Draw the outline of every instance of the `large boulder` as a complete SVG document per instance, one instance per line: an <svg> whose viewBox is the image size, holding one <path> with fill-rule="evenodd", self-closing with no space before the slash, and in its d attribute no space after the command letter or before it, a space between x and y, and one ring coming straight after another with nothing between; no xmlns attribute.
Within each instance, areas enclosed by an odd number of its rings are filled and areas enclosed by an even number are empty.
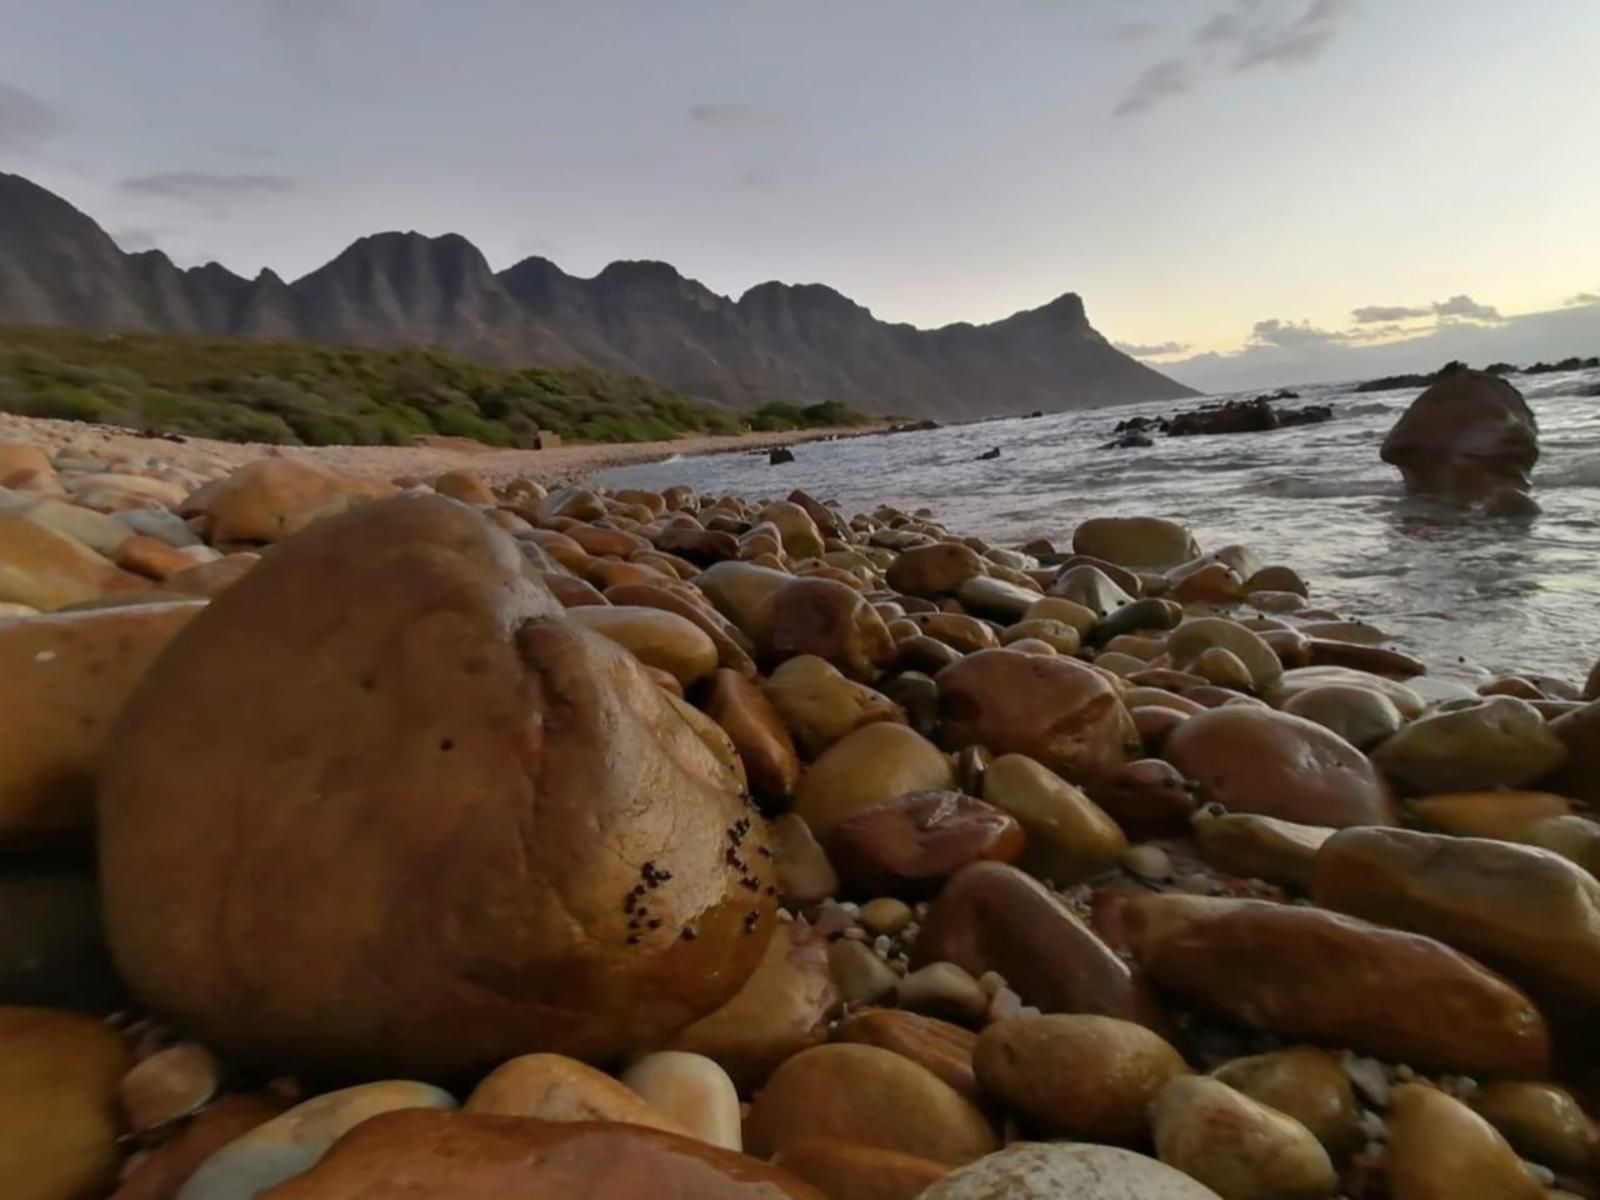
<svg viewBox="0 0 1600 1200"><path fill-rule="evenodd" d="M1454 500L1475 500L1506 486L1524 492L1531 486L1529 475L1538 458L1538 431L1535 417L1517 389L1501 377L1480 371L1460 369L1445 374L1418 396L1383 441L1381 460L1400 469L1409 492L1442 496Z"/></svg>
<svg viewBox="0 0 1600 1200"><path fill-rule="evenodd" d="M1090 1144L1015 1142L1002 1150L954 1172L922 1194L921 1200L1211 1200L1219 1200L1216 1193L1190 1177L1154 1159L1119 1148Z"/></svg>
<svg viewBox="0 0 1600 1200"><path fill-rule="evenodd" d="M438 496L382 501L321 521L272 553L185 629L130 699L108 749L99 805L101 866L112 952L137 995L217 1048L247 1061L440 1077L542 1049L594 1060L659 1040L725 1002L755 968L774 923L763 825L739 794L733 749L713 722L660 689L625 649L568 621L548 591L525 578L516 543L472 509Z"/></svg>
<svg viewBox="0 0 1600 1200"><path fill-rule="evenodd" d="M297 459L268 457L247 464L223 478L207 484L188 497L181 508L185 515L204 515L212 542L279 542L322 517L338 513L360 502L393 495L396 488L385 482L342 475L311 462Z"/></svg>

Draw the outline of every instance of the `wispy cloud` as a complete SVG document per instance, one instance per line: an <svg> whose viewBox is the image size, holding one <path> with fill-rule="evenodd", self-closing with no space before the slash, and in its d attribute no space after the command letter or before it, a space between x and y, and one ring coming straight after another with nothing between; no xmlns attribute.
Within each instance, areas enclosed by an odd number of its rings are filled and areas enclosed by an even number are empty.
<svg viewBox="0 0 1600 1200"><path fill-rule="evenodd" d="M220 153L243 159L254 160L266 160L280 157L280 151L275 147L258 143L242 141L223 141L212 143L211 147Z"/></svg>
<svg viewBox="0 0 1600 1200"><path fill-rule="evenodd" d="M260 174L230 174L195 171L176 171L132 177L122 180L118 186L126 194L160 199L200 207L219 217L234 203L264 196L287 194L297 189L298 181L287 176Z"/></svg>
<svg viewBox="0 0 1600 1200"><path fill-rule="evenodd" d="M754 191L765 192L774 192L780 190L782 183L781 178L772 172L758 168L752 168L744 171L739 175L738 180L741 186Z"/></svg>
<svg viewBox="0 0 1600 1200"><path fill-rule="evenodd" d="M1600 292L1592 292L1586 291L1577 293L1566 300L1563 306L1570 307L1575 307L1593 305L1600 305Z"/></svg>
<svg viewBox="0 0 1600 1200"><path fill-rule="evenodd" d="M1431 315L1432 309L1393 305L1369 305L1353 309L1351 315L1353 321L1358 324L1366 324L1401 321Z"/></svg>
<svg viewBox="0 0 1600 1200"><path fill-rule="evenodd" d="M1193 86L1195 75L1193 67L1184 58L1173 58L1159 61L1147 68L1131 86L1113 111L1114 116L1130 116L1146 111L1162 101L1189 92Z"/></svg>
<svg viewBox="0 0 1600 1200"><path fill-rule="evenodd" d="M722 133L745 134L765 132L780 128L786 123L783 114L775 110L749 104L724 102L704 102L693 105L688 111L689 120L702 128Z"/></svg>
<svg viewBox="0 0 1600 1200"><path fill-rule="evenodd" d="M22 89L0 81L0 149L19 152L32 150L65 132L69 126L66 117L51 105Z"/></svg>
<svg viewBox="0 0 1600 1200"><path fill-rule="evenodd" d="M1459 319L1495 323L1501 322L1505 319L1496 307L1476 302L1469 295L1459 294L1444 301L1436 302L1431 306L1434 314L1443 319Z"/></svg>
<svg viewBox="0 0 1600 1200"><path fill-rule="evenodd" d="M1169 341L1160 343L1141 343L1113 342L1114 348L1134 358L1148 358L1182 353L1190 348L1189 344Z"/></svg>
<svg viewBox="0 0 1600 1200"><path fill-rule="evenodd" d="M1192 91L1203 78L1225 71L1242 72L1266 65L1290 67L1313 62L1321 56L1338 36L1348 15L1355 9L1355 0L1229 0L1195 27L1185 50L1155 62L1134 80L1112 111L1116 117L1143 113L1162 101Z"/></svg>

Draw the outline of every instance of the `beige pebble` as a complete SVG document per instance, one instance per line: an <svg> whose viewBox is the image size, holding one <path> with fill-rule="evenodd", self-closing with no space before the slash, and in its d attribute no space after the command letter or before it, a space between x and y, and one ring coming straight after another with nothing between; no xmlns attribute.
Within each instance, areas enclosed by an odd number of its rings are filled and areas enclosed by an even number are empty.
<svg viewBox="0 0 1600 1200"><path fill-rule="evenodd" d="M913 918L912 909L903 901L892 898L878 898L862 906L859 916L861 923L875 934L893 936L903 931Z"/></svg>
<svg viewBox="0 0 1600 1200"><path fill-rule="evenodd" d="M734 1151L742 1151L742 1137L738 1094L731 1078L716 1062L702 1055L676 1051L662 1051L647 1055L630 1066L621 1076L622 1082L644 1099L652 1108L678 1123L702 1141Z"/></svg>
<svg viewBox="0 0 1600 1200"><path fill-rule="evenodd" d="M129 1070L119 1083L119 1099L130 1130L145 1131L192 1113L210 1100L217 1089L219 1072L215 1059L205 1047L197 1043L185 1042L161 1050L144 1059Z"/></svg>

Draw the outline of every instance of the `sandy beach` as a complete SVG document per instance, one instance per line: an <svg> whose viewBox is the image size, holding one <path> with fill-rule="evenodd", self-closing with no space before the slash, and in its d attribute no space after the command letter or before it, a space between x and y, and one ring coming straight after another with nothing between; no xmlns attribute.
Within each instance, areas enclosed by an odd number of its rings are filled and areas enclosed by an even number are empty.
<svg viewBox="0 0 1600 1200"><path fill-rule="evenodd" d="M306 459L348 474L389 479L408 477L428 478L453 469L470 469L494 484L521 477L549 486L573 484L607 468L665 460L672 457L760 451L766 448L884 432L885 426L822 428L725 436L700 435L653 442L577 444L539 451L498 449L465 439L434 437L409 447L343 446L303 447L227 442L191 436L178 440L117 427L0 413L0 441L37 445L54 455L68 449L94 458L158 457L176 467L210 473L268 456Z"/></svg>

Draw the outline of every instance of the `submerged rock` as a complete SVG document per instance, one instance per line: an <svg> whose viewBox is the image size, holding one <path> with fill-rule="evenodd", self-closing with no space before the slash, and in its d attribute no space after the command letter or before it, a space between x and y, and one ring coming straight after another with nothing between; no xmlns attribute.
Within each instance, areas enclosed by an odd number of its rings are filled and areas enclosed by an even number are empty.
<svg viewBox="0 0 1600 1200"><path fill-rule="evenodd" d="M1461 369L1444 373L1418 396L1386 437L1381 450L1382 460L1400 469L1408 491L1459 501L1477 500L1505 487L1525 493L1531 485L1529 475L1539 456L1537 420L1517 389L1505 380L1485 372Z"/></svg>

